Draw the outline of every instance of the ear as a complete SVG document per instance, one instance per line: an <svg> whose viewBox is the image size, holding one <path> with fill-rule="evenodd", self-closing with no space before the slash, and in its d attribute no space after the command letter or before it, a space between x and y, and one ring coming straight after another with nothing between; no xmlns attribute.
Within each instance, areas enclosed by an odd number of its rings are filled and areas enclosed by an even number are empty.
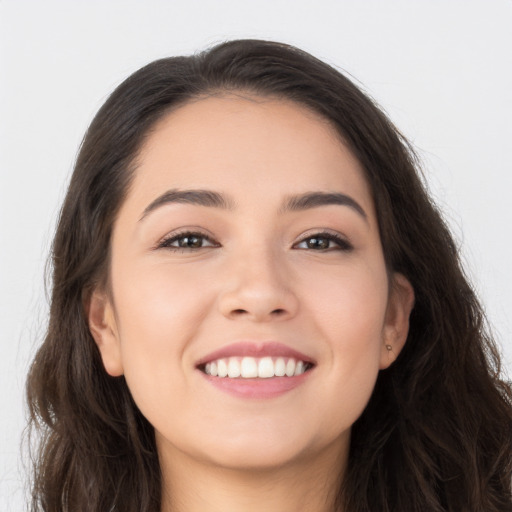
<svg viewBox="0 0 512 512"><path fill-rule="evenodd" d="M110 300L105 293L95 290L91 295L89 301L85 306L87 315L90 332L93 337L100 352L105 369L110 376L119 376L123 374L123 371L119 338L113 307Z"/></svg>
<svg viewBox="0 0 512 512"><path fill-rule="evenodd" d="M408 279L403 274L395 273L392 277L384 327L383 330L381 354L380 369L386 369L395 361L405 344L409 329L409 320L410 314L414 305L414 290Z"/></svg>

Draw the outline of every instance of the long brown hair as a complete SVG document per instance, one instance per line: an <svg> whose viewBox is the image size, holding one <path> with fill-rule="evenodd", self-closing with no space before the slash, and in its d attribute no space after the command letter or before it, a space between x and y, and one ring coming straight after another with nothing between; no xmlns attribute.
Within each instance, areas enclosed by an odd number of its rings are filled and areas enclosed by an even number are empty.
<svg viewBox="0 0 512 512"><path fill-rule="evenodd" d="M487 331L484 314L461 267L456 246L442 218L428 196L418 172L418 164L411 147L374 103L340 72L304 52L284 44L252 40L226 42L198 55L157 60L133 74L114 91L95 117L83 141L58 223L52 250L53 286L47 335L31 367L26 387L32 427L40 440L35 462L31 510L51 512L106 511L160 511L161 479L153 429L134 404L124 379L107 376L87 324L83 307L94 285L108 278L110 236L115 219L133 177L138 150L157 120L175 107L197 97L220 91L242 91L292 100L312 109L331 121L364 167L374 198L387 269L403 273L414 287L416 297L407 344L393 366L380 373L372 396L364 412L353 427L348 472L339 489L338 507L351 512L478 511L511 511L512 439L512 394L510 386L500 380L499 355Z"/></svg>

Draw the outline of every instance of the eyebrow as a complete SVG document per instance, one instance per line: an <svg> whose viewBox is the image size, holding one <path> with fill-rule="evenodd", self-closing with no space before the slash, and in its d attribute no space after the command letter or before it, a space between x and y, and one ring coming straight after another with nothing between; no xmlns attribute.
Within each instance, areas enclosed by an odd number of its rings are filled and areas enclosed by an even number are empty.
<svg viewBox="0 0 512 512"><path fill-rule="evenodd" d="M289 211L300 211L318 207L331 205L348 206L368 222L368 217L365 211L357 201L348 195L342 193L320 192L309 192L302 194L289 197L281 209L282 213Z"/></svg>
<svg viewBox="0 0 512 512"><path fill-rule="evenodd" d="M172 189L159 196L146 207L140 219L138 220L143 220L149 213L166 204L175 203L182 203L224 209L234 209L234 203L225 196L217 192L206 190L184 190Z"/></svg>
<svg viewBox="0 0 512 512"><path fill-rule="evenodd" d="M143 220L149 213L166 204L179 203L191 204L200 206L230 210L235 209L235 202L223 194L214 191L197 189L191 190L185 190L171 189L158 197L146 207L139 221ZM320 192L309 192L303 194L290 196L286 199L279 211L280 215L288 212L301 211L329 205L336 205L349 207L361 216L364 220L368 221L368 217L365 211L359 203L351 197L342 193Z"/></svg>

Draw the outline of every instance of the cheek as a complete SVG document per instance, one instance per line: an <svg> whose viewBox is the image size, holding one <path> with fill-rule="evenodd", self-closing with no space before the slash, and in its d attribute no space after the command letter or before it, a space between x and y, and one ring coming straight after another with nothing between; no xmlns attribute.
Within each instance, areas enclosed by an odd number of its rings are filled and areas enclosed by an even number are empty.
<svg viewBox="0 0 512 512"><path fill-rule="evenodd" d="M318 275L309 287L308 302L307 307L312 313L313 330L320 334L328 351L325 364L329 365L324 391L336 405L333 414L340 414L339 420L351 418L349 423L355 421L361 413L370 397L379 371L388 293L388 284L385 269L381 266L356 265L335 274L332 272L327 276Z"/></svg>
<svg viewBox="0 0 512 512"><path fill-rule="evenodd" d="M184 269L167 269L165 263L158 262L152 265L146 265L141 268L133 267L125 272L121 269L118 274L113 276L113 288L116 292L115 299L116 309L120 317L121 337L126 339L135 337L133 333L145 333L143 346L162 344L167 347L176 345L176 341L185 337L190 329L197 326L201 314L203 302L207 301L206 285L207 281L197 272L193 273L188 272ZM143 340L137 337L133 342L140 345Z"/></svg>
<svg viewBox="0 0 512 512"><path fill-rule="evenodd" d="M135 401L144 413L151 417L150 409L165 395L166 390L174 389L174 397L182 396L186 389L186 374L183 367L185 363L183 355L186 348L197 333L208 296L201 287L199 280L191 283L191 276L181 272L168 272L160 265L146 266L142 269L133 268L124 273L122 266L118 265L118 272L112 276L119 337L124 374Z"/></svg>
<svg viewBox="0 0 512 512"><path fill-rule="evenodd" d="M363 351L371 345L380 345L381 338L386 313L388 297L388 282L385 267L378 260L373 266L364 261L356 260L350 264L325 269L321 272L317 271L302 277L302 300L306 302L305 308L313 313L319 325L323 325L332 346L344 351Z"/></svg>

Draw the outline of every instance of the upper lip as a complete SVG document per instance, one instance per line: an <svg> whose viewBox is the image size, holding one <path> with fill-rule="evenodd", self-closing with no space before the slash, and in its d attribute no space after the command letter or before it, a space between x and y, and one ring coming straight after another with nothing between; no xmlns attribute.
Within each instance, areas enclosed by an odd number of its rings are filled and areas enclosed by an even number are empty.
<svg viewBox="0 0 512 512"><path fill-rule="evenodd" d="M282 357L293 358L313 365L316 362L310 357L282 343L274 341L264 342L248 342L242 341L227 345L208 354L200 359L195 366L200 366L212 361L224 358L235 357L256 357L260 358L267 357Z"/></svg>

